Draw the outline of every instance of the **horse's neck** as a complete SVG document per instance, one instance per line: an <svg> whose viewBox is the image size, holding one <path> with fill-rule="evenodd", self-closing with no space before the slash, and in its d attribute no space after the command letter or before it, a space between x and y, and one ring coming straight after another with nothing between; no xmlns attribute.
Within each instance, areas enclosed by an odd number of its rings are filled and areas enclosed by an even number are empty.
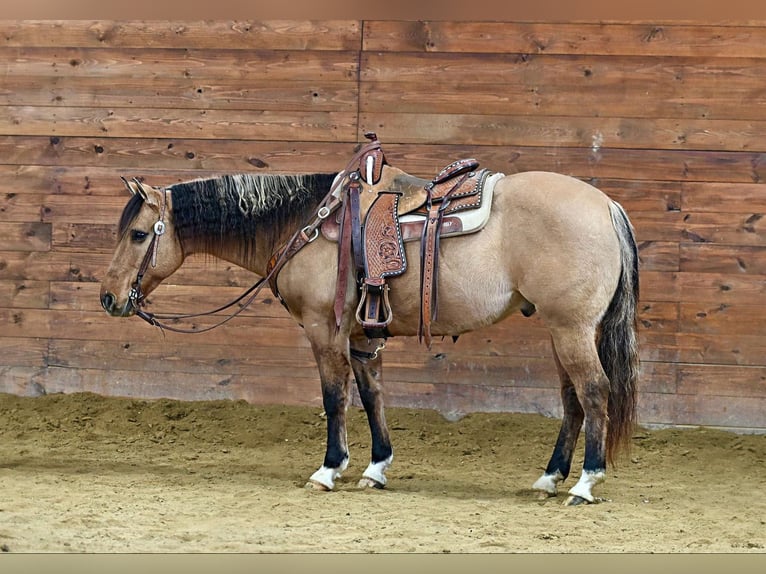
<svg viewBox="0 0 766 574"><path fill-rule="evenodd" d="M305 216L297 217L293 221L288 220L283 225L266 227L262 225L256 225L255 238L240 238L234 237L224 238L199 236L187 238L183 243L183 251L185 256L196 254L208 255L228 262L253 272L261 276L265 276L268 263L275 250L285 244L289 239L305 222L312 214L309 210ZM243 249L244 243L248 243L248 249Z"/></svg>

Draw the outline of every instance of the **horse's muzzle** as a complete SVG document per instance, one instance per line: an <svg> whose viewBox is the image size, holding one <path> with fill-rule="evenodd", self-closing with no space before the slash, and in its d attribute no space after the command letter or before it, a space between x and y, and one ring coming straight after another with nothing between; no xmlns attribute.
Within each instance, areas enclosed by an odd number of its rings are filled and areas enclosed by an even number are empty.
<svg viewBox="0 0 766 574"><path fill-rule="evenodd" d="M104 292L101 296L101 304L104 309L109 315L119 317L126 317L135 314L135 310L129 299L123 306L117 306L117 299L111 292Z"/></svg>

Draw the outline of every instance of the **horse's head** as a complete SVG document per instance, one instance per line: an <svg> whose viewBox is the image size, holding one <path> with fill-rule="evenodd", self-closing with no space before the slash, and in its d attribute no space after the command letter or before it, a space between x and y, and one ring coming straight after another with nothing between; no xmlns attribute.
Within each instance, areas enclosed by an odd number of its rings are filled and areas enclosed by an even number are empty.
<svg viewBox="0 0 766 574"><path fill-rule="evenodd" d="M119 223L118 242L113 258L102 283L100 296L102 306L110 315L123 317L132 315L136 312L146 296L151 292L167 277L177 270L183 262L184 254L173 224L170 206L170 193L164 189L158 189L135 180L123 180L133 196L125 207Z"/></svg>

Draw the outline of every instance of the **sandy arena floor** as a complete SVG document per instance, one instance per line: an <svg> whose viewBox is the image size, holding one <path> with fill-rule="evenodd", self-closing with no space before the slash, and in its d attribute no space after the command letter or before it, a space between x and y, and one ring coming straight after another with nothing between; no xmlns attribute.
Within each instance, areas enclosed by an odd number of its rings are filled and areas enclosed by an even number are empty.
<svg viewBox="0 0 766 574"><path fill-rule="evenodd" d="M356 484L369 459L369 437L363 412L354 408L349 417L351 464L332 494L305 490L306 479L322 462L326 426L320 410L306 407L258 406L228 401L190 403L167 400L145 401L80 394L24 398L0 394L0 548L4 552L246 552L479 553L660 552L764 553L766 548L766 507L762 485L766 462L766 436L745 436L707 429L637 431L631 451L596 492L608 502L576 508L563 507L565 488L557 499L538 501L529 487L546 464L558 429L558 421L534 415L474 414L450 423L436 412L388 409L388 418L396 451L387 489L358 491Z"/></svg>

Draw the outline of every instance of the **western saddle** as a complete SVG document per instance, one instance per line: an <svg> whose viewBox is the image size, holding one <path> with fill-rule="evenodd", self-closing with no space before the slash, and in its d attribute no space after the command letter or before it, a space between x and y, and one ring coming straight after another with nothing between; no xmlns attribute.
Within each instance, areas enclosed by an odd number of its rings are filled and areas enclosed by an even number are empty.
<svg viewBox="0 0 766 574"><path fill-rule="evenodd" d="M386 279L403 274L407 269L404 242L420 239L421 264L419 340L431 347L431 324L437 314L437 290L440 237L474 232L482 227L485 219L470 226L464 224L461 212L480 209L483 203L485 187L491 172L486 169L477 170L479 163L473 159L461 159L446 166L430 181L417 178L387 164L376 134L368 131L365 135L370 142L360 148L345 170L339 174L312 222L297 233L273 255L267 271L272 292L284 304L276 286L276 277L281 266L301 248L316 238L321 230L324 237L339 243L335 309L336 326L340 325L344 305L350 266L353 265L361 293L355 316L369 338L388 338L387 328L393 318ZM485 204L482 217L487 217L489 206Z"/></svg>

